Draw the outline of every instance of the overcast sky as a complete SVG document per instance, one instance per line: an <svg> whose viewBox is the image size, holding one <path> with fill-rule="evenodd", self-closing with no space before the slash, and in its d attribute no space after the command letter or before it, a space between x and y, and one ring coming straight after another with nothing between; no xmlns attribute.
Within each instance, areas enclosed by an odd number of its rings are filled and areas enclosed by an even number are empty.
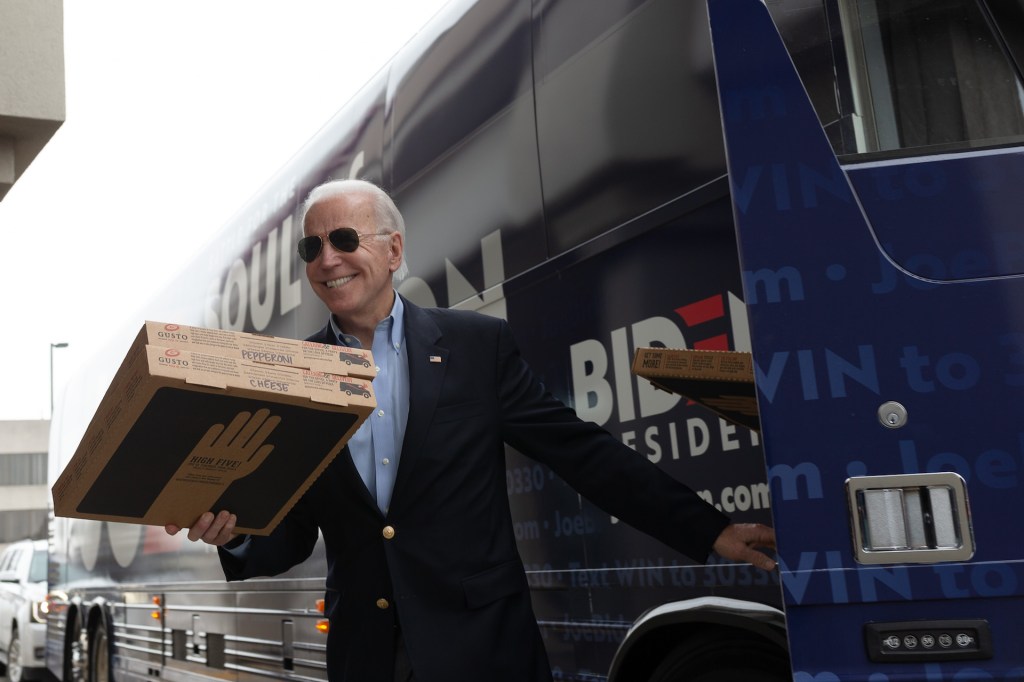
<svg viewBox="0 0 1024 682"><path fill-rule="evenodd" d="M445 4L445 0L153 0L94 0L64 3L66 122L0 204L0 285L3 303L0 354L5 363L0 397L0 420L49 418L51 352L55 393L109 340L103 328L121 327L167 284L276 171ZM69 343L68 347L50 351L52 343Z"/></svg>

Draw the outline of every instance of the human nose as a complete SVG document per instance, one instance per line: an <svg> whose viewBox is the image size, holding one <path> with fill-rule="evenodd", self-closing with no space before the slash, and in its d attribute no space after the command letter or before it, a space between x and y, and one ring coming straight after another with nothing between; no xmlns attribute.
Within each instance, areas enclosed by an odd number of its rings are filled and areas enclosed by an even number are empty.
<svg viewBox="0 0 1024 682"><path fill-rule="evenodd" d="M306 236L306 240L314 237L319 239L319 246L316 250L316 255L310 260L306 261L307 267L331 266L337 257L337 249L334 249L327 236L322 234Z"/></svg>
<svg viewBox="0 0 1024 682"><path fill-rule="evenodd" d="M319 262L322 266L331 266L344 260L345 253L333 246L327 238L322 237L322 246L315 262Z"/></svg>

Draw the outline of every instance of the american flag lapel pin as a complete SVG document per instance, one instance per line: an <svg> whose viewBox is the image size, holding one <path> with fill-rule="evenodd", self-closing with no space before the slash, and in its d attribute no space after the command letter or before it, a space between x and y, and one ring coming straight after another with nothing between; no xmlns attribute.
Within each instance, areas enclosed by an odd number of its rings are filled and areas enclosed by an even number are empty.
<svg viewBox="0 0 1024 682"><path fill-rule="evenodd" d="M440 363L443 361L442 360L441 356L437 355L430 355L429 358L429 362L432 363Z"/></svg>

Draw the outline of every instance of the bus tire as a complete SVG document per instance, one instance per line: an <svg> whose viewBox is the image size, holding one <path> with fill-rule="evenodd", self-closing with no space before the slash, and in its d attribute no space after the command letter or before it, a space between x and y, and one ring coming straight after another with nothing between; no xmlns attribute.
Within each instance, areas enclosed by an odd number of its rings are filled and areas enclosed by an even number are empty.
<svg viewBox="0 0 1024 682"><path fill-rule="evenodd" d="M89 641L89 682L113 682L111 664L111 645L106 618L101 617L97 619Z"/></svg>
<svg viewBox="0 0 1024 682"><path fill-rule="evenodd" d="M87 669L88 643L84 635L84 630L81 617L81 613L78 608L74 608L67 621L64 644L63 669L62 681L67 682L86 682L87 676Z"/></svg>
<svg viewBox="0 0 1024 682"><path fill-rule="evenodd" d="M689 638L671 650L652 672L647 682L749 682L754 679L760 682L790 682L792 678L787 653L775 644L755 635L734 628L715 627Z"/></svg>

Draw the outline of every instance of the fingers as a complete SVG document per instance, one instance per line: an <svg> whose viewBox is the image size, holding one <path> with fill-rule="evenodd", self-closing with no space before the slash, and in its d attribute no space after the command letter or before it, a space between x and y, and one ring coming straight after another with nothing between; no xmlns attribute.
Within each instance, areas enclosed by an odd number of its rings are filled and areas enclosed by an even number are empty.
<svg viewBox="0 0 1024 682"><path fill-rule="evenodd" d="M775 550L776 546L774 529L760 524L740 524L740 528L743 538L749 546L756 546Z"/></svg>
<svg viewBox="0 0 1024 682"><path fill-rule="evenodd" d="M777 564L775 560L762 552L750 549L746 561L758 568L765 571L771 571L775 569Z"/></svg>
<svg viewBox="0 0 1024 682"><path fill-rule="evenodd" d="M252 449L261 445L281 421L281 417L274 415L265 420L255 434L247 443L247 449ZM257 415L263 412L267 413L263 416L269 415L269 410L260 410ZM267 447L273 449L272 445L267 446L265 445L259 448L260 451ZM268 451L261 456L265 457L270 452Z"/></svg>
<svg viewBox="0 0 1024 682"><path fill-rule="evenodd" d="M748 563L767 571L774 570L776 566L775 560L754 547L760 547L768 549L775 549L775 537L774 530L769 527L759 524L731 524L723 530L713 547L714 551L723 557L734 561Z"/></svg>
<svg viewBox="0 0 1024 682"><path fill-rule="evenodd" d="M223 447L229 447L235 444L235 438L241 432L251 423L250 420L252 416L249 412L243 411L238 413L225 429L220 439L215 445ZM258 421L262 422L262 418Z"/></svg>
<svg viewBox="0 0 1024 682"><path fill-rule="evenodd" d="M257 411L250 422L251 426L247 426L245 443L246 449L253 449L262 444L280 422L281 418L275 415L271 417L269 409L264 408Z"/></svg>
<svg viewBox="0 0 1024 682"><path fill-rule="evenodd" d="M234 530L237 520L236 516L226 511L222 511L215 515L211 512L203 513L188 531L188 539L193 542L201 540L205 543L218 546L225 544L235 537ZM168 532L171 527L164 527Z"/></svg>
<svg viewBox="0 0 1024 682"><path fill-rule="evenodd" d="M263 445L251 455L244 470L256 470L274 449L275 445Z"/></svg>
<svg viewBox="0 0 1024 682"><path fill-rule="evenodd" d="M253 435L265 421L271 412L265 408L261 408L251 415L245 412L241 412L229 428L229 432L242 415L246 415L246 420L241 425L241 427L226 445L243 452L250 449L250 445Z"/></svg>

